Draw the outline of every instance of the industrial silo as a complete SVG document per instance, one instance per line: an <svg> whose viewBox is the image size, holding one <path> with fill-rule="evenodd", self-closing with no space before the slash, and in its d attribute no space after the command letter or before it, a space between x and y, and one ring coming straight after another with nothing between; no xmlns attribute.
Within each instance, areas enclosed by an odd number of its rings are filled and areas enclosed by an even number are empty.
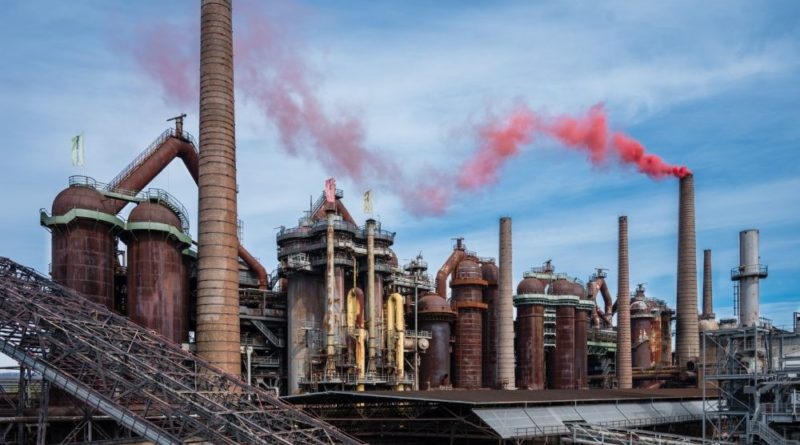
<svg viewBox="0 0 800 445"><path fill-rule="evenodd" d="M483 319L487 306L483 301L483 289L486 284L482 277L482 273L477 258L468 255L458 265L451 282L452 292L451 306L458 312L455 327L456 342L454 346L454 386L461 388L479 388L482 384L482 349Z"/></svg>
<svg viewBox="0 0 800 445"><path fill-rule="evenodd" d="M517 287L517 294L514 298L514 304L517 309L516 360L519 373L517 387L523 389L544 389L545 377L544 332L544 309L546 300L544 283L535 277L525 277Z"/></svg>
<svg viewBox="0 0 800 445"><path fill-rule="evenodd" d="M420 389L433 389L450 385L450 349L451 325L455 319L455 314L442 296L430 292L419 300L418 316L421 330L431 332L431 338L427 350L421 356L419 375Z"/></svg>

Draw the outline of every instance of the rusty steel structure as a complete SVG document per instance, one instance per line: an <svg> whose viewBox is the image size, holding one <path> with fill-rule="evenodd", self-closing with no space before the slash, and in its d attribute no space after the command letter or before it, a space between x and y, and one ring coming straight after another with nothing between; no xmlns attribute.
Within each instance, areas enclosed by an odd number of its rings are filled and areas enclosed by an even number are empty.
<svg viewBox="0 0 800 445"><path fill-rule="evenodd" d="M692 367L696 362L699 355L699 336L697 302L697 279L694 186L694 176L690 174L680 179L679 188L679 212L678 245L676 338L676 365L683 367Z"/></svg>
<svg viewBox="0 0 800 445"><path fill-rule="evenodd" d="M499 329L497 312L499 300L498 280L499 270L493 259L481 260L480 266L483 280L487 283L483 290L483 301L487 306L486 312L484 313L482 334L483 338L482 364L483 382L483 387L490 388L502 388L502 384L498 385L498 367L497 356L499 344L498 331Z"/></svg>
<svg viewBox="0 0 800 445"><path fill-rule="evenodd" d="M203 0L201 4L200 101L200 140L198 182L198 261L197 284L197 326L196 341L198 354L233 375L241 375L239 307L238 299L237 220L237 195L233 82L232 0Z"/></svg>
<svg viewBox="0 0 800 445"><path fill-rule="evenodd" d="M189 280L182 252L192 244L184 237L175 237L172 233L180 233L181 223L179 216L169 208L158 202L140 202L129 215L126 233L128 237L127 313L133 322L157 331L170 340L179 344L188 341L188 310Z"/></svg>
<svg viewBox="0 0 800 445"><path fill-rule="evenodd" d="M95 435L109 439L138 437L155 444L182 444L188 441L221 444L359 443L355 439L280 400L273 394L245 384L236 376L228 374L144 328L87 299L84 295L46 279L34 271L5 258L0 258L0 351L19 362L23 369L40 375L48 385L87 407L84 419L102 416L118 424L114 431L97 429ZM36 431L37 443L44 443L51 427L50 410L46 389L43 393L37 421L19 419L21 428L4 431L3 442L11 441L8 434L24 434L26 421ZM94 440L83 430L85 419L72 432L66 432L63 444Z"/></svg>
<svg viewBox="0 0 800 445"><path fill-rule="evenodd" d="M468 253L457 265L450 284L452 290L451 305L457 314L455 325L455 332L456 342L453 349L454 386L461 388L480 388L483 383L483 363L482 359L483 347L483 319L488 306L483 300L483 288L488 284L483 278L478 258Z"/></svg>
<svg viewBox="0 0 800 445"><path fill-rule="evenodd" d="M420 389L426 390L431 389L446 389L452 387L450 375L450 345L453 322L457 316L444 298L434 293L430 293L420 298L418 312L420 328L431 333L431 338L428 346L421 358L419 374Z"/></svg>
<svg viewBox="0 0 800 445"><path fill-rule="evenodd" d="M513 300L518 312L518 323L516 347L517 351L518 375L517 387L524 389L582 389L588 387L587 343L588 339L589 315L594 309L595 303L589 299L585 287L580 281L565 274L558 273L548 260L543 266L525 273L523 279L519 284ZM548 333L548 314L553 314L552 331Z"/></svg>
<svg viewBox="0 0 800 445"><path fill-rule="evenodd" d="M628 389L632 388L631 337L631 318L629 294L629 270L628 231L627 216L619 216L618 256L618 272L619 270L617 301L617 364L616 371L619 389Z"/></svg>
<svg viewBox="0 0 800 445"><path fill-rule="evenodd" d="M499 246L499 255L498 300L496 306L492 308L493 321L497 328L493 331L497 332L497 380L494 386L498 388L515 389L514 327L513 318L513 278L512 245L512 221L510 217L502 217L500 221Z"/></svg>

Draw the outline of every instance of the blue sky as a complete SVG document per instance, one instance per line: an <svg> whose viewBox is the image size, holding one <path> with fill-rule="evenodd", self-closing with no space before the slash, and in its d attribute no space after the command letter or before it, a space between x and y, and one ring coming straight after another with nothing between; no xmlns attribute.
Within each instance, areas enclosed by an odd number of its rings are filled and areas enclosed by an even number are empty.
<svg viewBox="0 0 800 445"><path fill-rule="evenodd" d="M400 160L403 169L425 173L451 168L476 148L468 129L486 113L519 101L552 114L576 114L603 102L613 128L623 130L672 163L688 165L696 174L698 267L705 247L713 250L715 307L718 316L731 316L732 290L728 271L738 263L738 231L760 228L762 263L769 265L770 277L762 284L762 313L777 324L790 324L792 311L800 311L796 282L800 269L800 2L779 2L506 2L357 2L255 3L288 21L302 57L313 70L320 102L333 115L341 109L362 119L368 147ZM188 131L197 134L197 106L177 107L167 102L159 84L143 73L131 54L153 24L166 23L186 34L199 19L195 2L33 1L6 3L0 22L0 131L4 136L0 180L5 196L0 222L0 254L46 272L49 261L49 234L38 225L38 208L48 208L71 174L84 174L107 182L168 126L164 119L186 111ZM484 256L497 256L498 216L511 215L514 227L514 277L552 257L558 270L585 279L597 267L610 268L611 289L616 289L616 225L619 214L629 215L632 282L647 282L649 294L674 304L677 240L677 182L671 179L655 181L624 167L594 168L580 154L540 139L502 169L500 181L485 190L459 194L445 215L421 218L406 211L393 193L376 192L376 211L386 228L398 232L395 249L402 260L422 252L435 270L451 251L451 237L464 236L468 247ZM334 174L313 159L290 156L279 145L276 130L248 97L237 96L237 132L241 217L245 223L245 245L272 270L275 266L274 227L295 225L310 195L319 195L325 178ZM174 163L152 184L174 193L194 216L197 206L194 185L180 163ZM70 165L69 140L80 131L86 136L86 166L79 168ZM339 177L346 203L361 221L360 196L365 187ZM178 33L179 45L192 49L198 37Z"/></svg>

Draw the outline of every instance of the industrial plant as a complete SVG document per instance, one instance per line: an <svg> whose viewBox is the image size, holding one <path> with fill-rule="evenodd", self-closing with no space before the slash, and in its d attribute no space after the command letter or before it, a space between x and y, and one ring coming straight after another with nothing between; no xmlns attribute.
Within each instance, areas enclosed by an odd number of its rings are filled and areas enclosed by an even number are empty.
<svg viewBox="0 0 800 445"><path fill-rule="evenodd" d="M199 145L184 128L184 114L111 179L71 175L38 220L52 241L50 276L0 257L0 351L19 363L16 385L0 390L0 444L98 443L107 444L426 443L736 443L797 444L800 439L800 314L794 313L794 329L780 329L759 315L759 281L768 278L768 268L759 261L759 230L743 230L740 235L740 263L731 269L737 317L718 320L713 310L711 250L703 250L702 309L699 313L694 175L683 175L678 185L676 308L630 276L629 261L644 254L628 249L629 217L618 216L617 269L564 270L543 251L539 264L525 264L522 276L514 276L512 218L498 217L496 251L469 251L469 239L455 238L449 256L432 270L423 256L400 262L390 221L359 220L348 210L346 193L329 180L295 222L275 220L278 264L267 267L244 247L237 212L236 150L233 97L233 56L230 0L203 0L201 14L201 37ZM190 216L178 197L149 185L176 158L182 162L198 187L197 240L191 237ZM606 282L611 274L618 282L615 294Z"/></svg>

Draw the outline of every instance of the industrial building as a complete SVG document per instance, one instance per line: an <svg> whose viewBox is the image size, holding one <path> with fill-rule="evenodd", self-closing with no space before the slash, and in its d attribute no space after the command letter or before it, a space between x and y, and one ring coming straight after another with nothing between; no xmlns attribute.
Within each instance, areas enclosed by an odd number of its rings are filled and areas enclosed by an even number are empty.
<svg viewBox="0 0 800 445"><path fill-rule="evenodd" d="M704 251L703 310L698 316L694 183L691 173L680 180L676 309L649 295L641 283L630 293L629 257L627 216L618 217L618 269L560 273L550 259L514 280L511 217L500 217L497 257L468 250L466 240L459 237L433 278L422 255L402 265L393 249L396 234L374 219L358 222L345 204L345 193L330 183L293 227L284 222L276 236L278 263L271 274L243 245L237 202L231 9L230 0L204 0L201 11L200 145L183 128L183 115L107 183L85 176L72 176L47 209L40 210L40 224L51 233L51 278L0 257L0 351L20 363L16 388L0 387L0 443L79 443L417 443L541 443L552 440L580 443L697 443L756 442L789 445L799 440L800 314L793 330L780 330L759 316L759 281L769 274L758 258L758 230L742 231L740 265L732 270L738 319L718 322L713 311L711 251ZM180 158L199 188L198 239L192 239L187 212L176 196L147 186L173 160ZM618 293L613 297L605 279L617 273Z"/></svg>

